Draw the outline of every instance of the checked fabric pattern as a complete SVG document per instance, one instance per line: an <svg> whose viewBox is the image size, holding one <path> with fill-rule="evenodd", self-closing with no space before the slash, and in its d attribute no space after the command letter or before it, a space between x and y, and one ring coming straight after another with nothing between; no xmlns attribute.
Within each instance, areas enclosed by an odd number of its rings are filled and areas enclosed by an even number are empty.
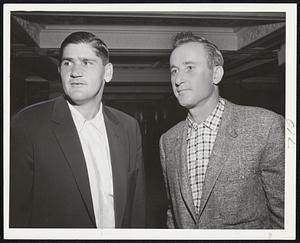
<svg viewBox="0 0 300 243"><path fill-rule="evenodd" d="M193 121L189 114L187 117L188 126L187 147L187 151L188 173L189 176L191 189L195 207L198 214L199 212L200 202L205 175L206 170L210 157L211 152L213 147L221 120L222 114L224 110L225 104L224 100L220 98L218 103L216 107L206 120L199 124Z"/></svg>

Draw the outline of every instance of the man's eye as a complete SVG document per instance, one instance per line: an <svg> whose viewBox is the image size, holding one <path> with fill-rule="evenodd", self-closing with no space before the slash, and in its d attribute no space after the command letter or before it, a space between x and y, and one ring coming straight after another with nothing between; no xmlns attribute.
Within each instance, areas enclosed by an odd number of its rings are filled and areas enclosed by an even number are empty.
<svg viewBox="0 0 300 243"><path fill-rule="evenodd" d="M70 66L71 64L71 62L69 61L63 61L62 64L64 66Z"/></svg>
<svg viewBox="0 0 300 243"><path fill-rule="evenodd" d="M193 66L187 66L187 70L192 70L193 68Z"/></svg>
<svg viewBox="0 0 300 243"><path fill-rule="evenodd" d="M177 72L177 70L175 69L173 69L170 71L172 75L176 74Z"/></svg>
<svg viewBox="0 0 300 243"><path fill-rule="evenodd" d="M88 66L86 65L91 65L93 63L89 61L83 61L83 65Z"/></svg>

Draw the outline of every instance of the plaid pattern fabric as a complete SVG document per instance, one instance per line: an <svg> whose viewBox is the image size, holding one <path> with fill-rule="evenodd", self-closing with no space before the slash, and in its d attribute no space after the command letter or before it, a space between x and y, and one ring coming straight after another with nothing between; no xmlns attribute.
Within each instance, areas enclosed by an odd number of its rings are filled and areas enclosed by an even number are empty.
<svg viewBox="0 0 300 243"><path fill-rule="evenodd" d="M187 116L188 127L187 146L187 155L188 171L192 193L193 199L197 214L199 212L200 202L202 191L202 187L204 182L206 169L209 161L211 152L213 147L220 123L225 104L224 100L220 98L218 103L216 107L212 113L207 117L207 119L200 124L198 124L191 119L190 115Z"/></svg>

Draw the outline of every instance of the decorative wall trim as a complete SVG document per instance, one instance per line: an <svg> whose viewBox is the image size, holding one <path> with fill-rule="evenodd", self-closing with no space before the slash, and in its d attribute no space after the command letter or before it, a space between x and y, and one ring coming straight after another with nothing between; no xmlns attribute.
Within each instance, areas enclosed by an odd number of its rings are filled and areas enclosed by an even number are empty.
<svg viewBox="0 0 300 243"><path fill-rule="evenodd" d="M36 46L40 46L40 32L42 28L41 27L39 24L33 23L18 17L11 15L12 19L16 21L21 28L25 31L32 40L33 41L38 45Z"/></svg>
<svg viewBox="0 0 300 243"><path fill-rule="evenodd" d="M188 26L122 26L78 25L74 26L70 25L59 26L55 25L56 26L48 26L40 32L40 48L58 48L63 39L69 34L76 31L86 31L94 33L106 42L110 49L127 50L125 49L146 50L152 49L161 50L172 49L172 39L178 32L185 31L192 31L196 34L204 37L215 43L221 50L237 50L237 39L235 34L233 28L200 27Z"/></svg>
<svg viewBox="0 0 300 243"><path fill-rule="evenodd" d="M256 41L285 26L285 23L281 22L281 23L270 24L246 27L243 28L237 32L237 40L238 38L237 44L237 48L240 49Z"/></svg>

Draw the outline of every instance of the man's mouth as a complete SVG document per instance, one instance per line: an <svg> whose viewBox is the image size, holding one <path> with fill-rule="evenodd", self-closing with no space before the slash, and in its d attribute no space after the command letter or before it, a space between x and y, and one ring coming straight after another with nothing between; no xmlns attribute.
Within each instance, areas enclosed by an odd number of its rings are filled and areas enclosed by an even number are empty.
<svg viewBox="0 0 300 243"><path fill-rule="evenodd" d="M84 83L80 82L71 82L71 84L70 82L71 86L77 86L84 85Z"/></svg>
<svg viewBox="0 0 300 243"><path fill-rule="evenodd" d="M181 90L177 90L178 95L179 94L188 90L189 89L179 89Z"/></svg>

